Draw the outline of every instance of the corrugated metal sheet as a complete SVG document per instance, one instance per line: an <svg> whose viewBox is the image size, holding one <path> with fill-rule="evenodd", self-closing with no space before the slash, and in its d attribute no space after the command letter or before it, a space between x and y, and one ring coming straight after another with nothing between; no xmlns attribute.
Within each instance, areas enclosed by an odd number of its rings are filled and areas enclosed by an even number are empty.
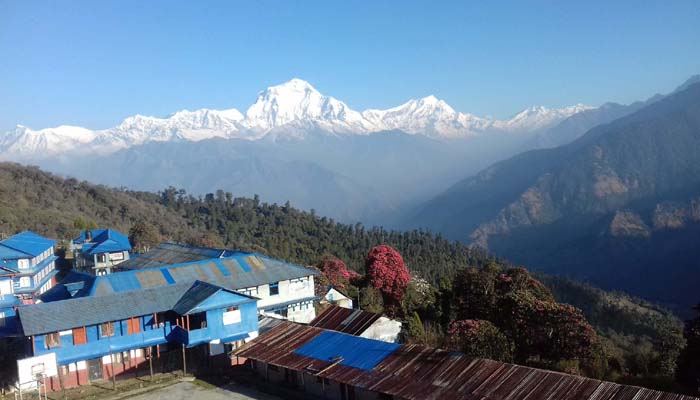
<svg viewBox="0 0 700 400"><path fill-rule="evenodd" d="M172 285L162 286L134 291L127 296L120 294L79 298L23 306L18 308L18 313L25 336L30 336L43 333L60 331L78 327L98 324L104 322L122 320L127 318L172 310L179 314L184 315L223 288L200 281L190 281ZM252 297L237 293L231 292L237 297L255 301Z"/></svg>
<svg viewBox="0 0 700 400"><path fill-rule="evenodd" d="M382 316L382 315L356 309L350 309L333 305L331 305L309 323L309 325L325 329L346 333L352 335L359 336L365 331L377 320Z"/></svg>
<svg viewBox="0 0 700 400"><path fill-rule="evenodd" d="M144 315L170 310L191 286L192 282L181 284L141 290L129 296L119 295L110 295L79 298L24 306L19 308L18 312L25 335L29 336L43 333L60 331L82 326L93 325L108 321L120 320L135 316Z"/></svg>
<svg viewBox="0 0 700 400"><path fill-rule="evenodd" d="M219 259L208 259L189 263L170 265L154 268L116 272L108 275L93 277L84 276L84 289L75 293L74 297L93 296L102 296L159 286L160 285L200 280L232 290L254 287L274 282L304 277L319 274L316 270L250 253L237 252L227 258ZM65 293L64 289L51 289L57 292ZM251 260L257 260L252 263L257 267L249 267Z"/></svg>
<svg viewBox="0 0 700 400"><path fill-rule="evenodd" d="M81 254L97 254L109 252L126 251L131 251L131 245L127 236L118 231L110 229L94 229L89 231L91 239L88 243L87 239L87 231L82 231L80 235L72 241L75 243L82 244Z"/></svg>
<svg viewBox="0 0 700 400"><path fill-rule="evenodd" d="M341 364L334 365L332 360L316 358L297 352L327 331L316 327L302 325L284 321L276 324L257 338L237 350L234 354L278 366L309 373L338 382L373 391L411 400L449 399L476 400L640 400L644 399L667 400L700 400L693 397L628 386L571 375L482 359L475 359L459 353L413 345L401 345L372 368L365 370Z"/></svg>
<svg viewBox="0 0 700 400"><path fill-rule="evenodd" d="M293 353L317 359L332 362L339 362L340 365L348 366L364 370L370 370L400 347L400 345L353 336L331 331L323 331L311 340L294 351Z"/></svg>
<svg viewBox="0 0 700 400"><path fill-rule="evenodd" d="M130 259L125 261L119 265L119 269L137 269L150 268L174 264L185 263L229 256L235 253L229 250L197 247L169 242L161 244L145 253L136 256Z"/></svg>
<svg viewBox="0 0 700 400"><path fill-rule="evenodd" d="M55 245L55 241L44 237L30 231L23 231L4 240L0 241L0 259L12 259L32 257L38 256L50 248Z"/></svg>

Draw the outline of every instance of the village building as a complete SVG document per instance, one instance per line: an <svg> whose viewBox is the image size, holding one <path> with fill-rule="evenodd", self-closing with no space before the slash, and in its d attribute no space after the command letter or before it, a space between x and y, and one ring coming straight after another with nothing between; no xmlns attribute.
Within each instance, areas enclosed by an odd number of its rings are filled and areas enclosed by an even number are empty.
<svg viewBox="0 0 700 400"><path fill-rule="evenodd" d="M277 321L257 338L234 351L234 356L246 358L251 369L267 382L295 387L302 393L333 400L383 400L394 399L413 400L436 399L467 400L479 399L500 400L523 399L612 400L664 399L673 400L698 400L693 397L667 393L572 375L472 357L459 353L417 345L402 345L374 340L286 321Z"/></svg>
<svg viewBox="0 0 700 400"><path fill-rule="evenodd" d="M353 300L347 295L338 289L332 286L326 286L318 290L322 293L317 293L320 298L319 304L322 306L331 305L335 305L340 307L352 309L353 307Z"/></svg>
<svg viewBox="0 0 700 400"><path fill-rule="evenodd" d="M82 231L79 236L72 240L71 245L71 249L75 262L74 266L76 270L85 272L95 275L104 275L114 272L119 264L129 260L131 247L128 237L120 232L110 229L93 229Z"/></svg>
<svg viewBox="0 0 700 400"><path fill-rule="evenodd" d="M402 323L388 318L379 314L369 312L358 309L350 309L333 305L329 305L313 320L308 324L311 326L340 332L356 336L392 343L398 342L398 338L401 331Z"/></svg>
<svg viewBox="0 0 700 400"><path fill-rule="evenodd" d="M185 348L200 348L207 356L222 356L228 360L227 352L257 336L258 322L256 298L204 282L191 280L151 288L130 290L100 296L84 297L18 307L18 314L23 335L27 338L27 357L18 361L18 386L23 390L34 389L46 379L46 387L49 391L78 386L105 379L112 379L143 366L149 356L149 363L163 352L177 350L182 352L182 364L173 368L186 368Z"/></svg>
<svg viewBox="0 0 700 400"><path fill-rule="evenodd" d="M55 301L69 298L117 294L131 290L176 284L180 282L196 279L258 298L258 306L260 313L271 314L294 321L308 323L316 317L314 303L317 299L314 292L314 277L318 274L317 270L289 263L259 254L238 251L197 248L183 245L169 244L153 249L157 252L153 255L148 252L124 263L126 270L102 276L90 276L83 274L72 274L64 281L42 297L43 301ZM184 258L190 261L177 263ZM138 261L143 261L143 267L139 266Z"/></svg>
<svg viewBox="0 0 700 400"><path fill-rule="evenodd" d="M42 294L50 289L54 284L54 278L56 274L56 268L55 241L41 236L33 232L25 231L0 241L0 330L11 324L15 314L15 307L20 304L31 304Z"/></svg>

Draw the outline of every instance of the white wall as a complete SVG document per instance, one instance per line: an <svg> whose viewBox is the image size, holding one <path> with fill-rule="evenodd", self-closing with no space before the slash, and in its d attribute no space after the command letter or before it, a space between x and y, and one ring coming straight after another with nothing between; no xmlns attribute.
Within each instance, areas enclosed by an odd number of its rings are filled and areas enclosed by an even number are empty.
<svg viewBox="0 0 700 400"><path fill-rule="evenodd" d="M14 292L13 287L13 282L12 278L5 278L0 280L0 295L6 295L13 294Z"/></svg>
<svg viewBox="0 0 700 400"><path fill-rule="evenodd" d="M401 330L402 323L385 317L381 317L376 321L366 330L360 335L361 337L395 343Z"/></svg>

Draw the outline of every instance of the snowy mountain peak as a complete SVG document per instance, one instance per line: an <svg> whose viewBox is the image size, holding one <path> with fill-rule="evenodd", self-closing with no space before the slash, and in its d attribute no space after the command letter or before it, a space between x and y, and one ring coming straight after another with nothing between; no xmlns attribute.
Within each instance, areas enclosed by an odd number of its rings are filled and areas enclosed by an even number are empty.
<svg viewBox="0 0 700 400"><path fill-rule="evenodd" d="M321 93L309 83L299 78L295 78L261 91L244 115L235 108L221 110L207 109L181 110L164 118L137 114L126 118L116 127L104 130L93 130L65 125L36 131L20 125L13 131L0 135L0 157L6 158L21 155L32 157L43 157L88 148L94 152L107 153L153 141L197 141L216 137L256 140L266 137L273 139L303 139L311 132L366 135L387 130L400 130L409 134L417 134L439 139L463 138L493 132L533 132L551 126L567 117L591 108L580 104L560 109L551 109L540 106L528 108L507 120L494 120L456 111L446 102L433 95L410 100L396 107L383 110L373 109L358 112L339 100Z"/></svg>
<svg viewBox="0 0 700 400"><path fill-rule="evenodd" d="M332 131L348 131L357 130L364 133L372 128L363 118L359 112L353 110L344 103L332 97L323 95L307 82L296 78L282 84L270 87L259 94L256 101L246 112L245 125L251 129L261 131L277 128L295 121L307 121L326 122L325 126Z"/></svg>

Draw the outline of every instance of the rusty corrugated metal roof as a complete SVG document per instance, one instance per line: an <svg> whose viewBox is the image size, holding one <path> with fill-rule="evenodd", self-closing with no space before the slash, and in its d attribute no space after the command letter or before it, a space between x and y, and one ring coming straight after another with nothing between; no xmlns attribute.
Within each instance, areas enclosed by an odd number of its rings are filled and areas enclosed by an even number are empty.
<svg viewBox="0 0 700 400"><path fill-rule="evenodd" d="M693 397L663 392L632 386L628 386L572 375L483 359L472 358L460 353L414 345L403 345L380 361L373 369L365 370L342 365L331 360L321 360L300 355L295 351L318 336L324 329L284 321L234 352L236 355L298 371L304 371L320 377L408 400L449 399L474 400L700 400Z"/></svg>
<svg viewBox="0 0 700 400"><path fill-rule="evenodd" d="M356 336L360 335L372 325L382 315L356 309L351 309L340 307L335 305L331 305L308 324L311 326L341 332Z"/></svg>

